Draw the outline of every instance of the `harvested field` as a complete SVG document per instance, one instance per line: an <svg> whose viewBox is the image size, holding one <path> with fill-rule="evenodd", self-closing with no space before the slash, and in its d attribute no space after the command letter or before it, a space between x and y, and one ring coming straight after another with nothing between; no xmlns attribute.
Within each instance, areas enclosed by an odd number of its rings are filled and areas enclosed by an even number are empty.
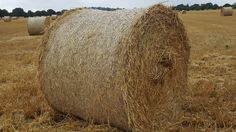
<svg viewBox="0 0 236 132"><path fill-rule="evenodd" d="M184 23L188 32L191 48L191 52L188 77L189 79L188 89L182 109L185 115L176 123L170 124L168 128L159 128L163 130L182 130L191 131L195 130L204 131L236 131L236 40L236 16L228 17L220 17L219 11L190 11L186 14L180 16ZM0 21L0 131L53 131L120 131L115 128L104 125L99 125L76 119L68 115L63 115L52 110L47 103L39 89L39 84L37 79L38 69L38 47L43 36L28 36L27 29L27 23L26 19L19 19L8 23Z"/></svg>

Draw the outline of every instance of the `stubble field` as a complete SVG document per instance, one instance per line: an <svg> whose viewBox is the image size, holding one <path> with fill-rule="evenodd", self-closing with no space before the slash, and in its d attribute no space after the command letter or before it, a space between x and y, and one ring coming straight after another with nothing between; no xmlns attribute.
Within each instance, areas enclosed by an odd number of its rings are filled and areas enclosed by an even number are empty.
<svg viewBox="0 0 236 132"><path fill-rule="evenodd" d="M236 15L229 17L223 17L219 15L219 11L193 11L186 14L180 14L180 17L183 21L189 36L191 48L191 55L189 65L189 83L188 88L182 108L184 114L180 120L174 124L170 124L168 128L163 128L163 130L184 131L236 131ZM106 125L97 125L92 122L86 122L67 115L60 114L51 109L44 98L40 90L37 78L38 58L38 47L41 42L42 36L28 36L27 30L26 19L21 19L7 23L0 21L0 131L78 131L121 131Z"/></svg>

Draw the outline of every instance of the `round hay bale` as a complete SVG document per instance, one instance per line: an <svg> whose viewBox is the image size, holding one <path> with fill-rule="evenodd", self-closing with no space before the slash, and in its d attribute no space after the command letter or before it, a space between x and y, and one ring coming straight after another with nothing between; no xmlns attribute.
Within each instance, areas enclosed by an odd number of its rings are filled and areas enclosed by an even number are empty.
<svg viewBox="0 0 236 132"><path fill-rule="evenodd" d="M12 20L18 20L19 17L12 17Z"/></svg>
<svg viewBox="0 0 236 132"><path fill-rule="evenodd" d="M125 130L142 131L150 131L155 130L167 124L166 122L176 121L181 115L181 105L182 97L187 85L187 74L189 54L189 48L188 39L183 25L177 14L170 9L160 5L156 5L146 9L121 10L111 12L107 11L91 10L83 10L79 13L75 12L61 19L56 21L44 35L39 64L39 78L42 90L49 103L55 109L61 112L71 114L79 117L85 120L91 120L97 123L107 123L111 125Z"/></svg>
<svg viewBox="0 0 236 132"><path fill-rule="evenodd" d="M11 22L11 20L12 20L10 16L5 16L2 18L4 22Z"/></svg>
<svg viewBox="0 0 236 132"><path fill-rule="evenodd" d="M52 20L56 20L58 16L56 15L52 15L51 18Z"/></svg>
<svg viewBox="0 0 236 132"><path fill-rule="evenodd" d="M46 17L29 17L27 23L28 31L29 35L40 35L44 34L44 31L47 26L50 25L50 20Z"/></svg>
<svg viewBox="0 0 236 132"><path fill-rule="evenodd" d="M223 7L221 10L221 15L224 16L232 16L233 14L233 8L231 7Z"/></svg>

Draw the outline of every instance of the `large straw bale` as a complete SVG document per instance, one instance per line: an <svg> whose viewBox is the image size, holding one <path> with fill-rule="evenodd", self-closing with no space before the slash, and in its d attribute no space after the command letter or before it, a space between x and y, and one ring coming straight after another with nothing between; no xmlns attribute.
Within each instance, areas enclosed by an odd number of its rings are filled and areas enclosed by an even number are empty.
<svg viewBox="0 0 236 132"><path fill-rule="evenodd" d="M5 16L2 18L4 22L11 22L11 20L12 20L10 16Z"/></svg>
<svg viewBox="0 0 236 132"><path fill-rule="evenodd" d="M46 28L46 27L50 25L50 19L46 17L29 17L27 23L28 31L29 35L40 35L44 34L44 32Z"/></svg>
<svg viewBox="0 0 236 132"><path fill-rule="evenodd" d="M221 10L221 15L224 16L232 16L233 14L233 8L231 7L223 7Z"/></svg>
<svg viewBox="0 0 236 132"><path fill-rule="evenodd" d="M189 48L187 36L184 27L177 14L171 10L161 5L156 5L147 9L120 10L111 12L94 10L83 10L79 13L75 12L57 21L48 31L45 35L43 41L43 46L40 58L39 66L39 78L42 90L52 107L61 112L74 115L86 120L92 120L97 123L107 123L125 130L144 131L156 130L161 126L176 120L181 114L181 100L187 84L187 68L189 56Z"/></svg>

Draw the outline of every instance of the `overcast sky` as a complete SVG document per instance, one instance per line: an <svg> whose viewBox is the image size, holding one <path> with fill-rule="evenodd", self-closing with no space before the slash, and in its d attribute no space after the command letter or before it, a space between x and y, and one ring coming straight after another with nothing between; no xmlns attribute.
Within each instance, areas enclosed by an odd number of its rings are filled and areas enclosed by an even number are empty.
<svg viewBox="0 0 236 132"><path fill-rule="evenodd" d="M56 10L69 9L77 7L82 7L86 6L89 7L93 6L98 7L96 6L107 7L115 7L128 8L141 7L145 7L158 3L162 2L167 0L0 0L0 8L2 9L6 9L11 12L13 8L17 7L21 7L25 9L26 11L29 10L35 11L36 10L43 10L52 9ZM227 3L233 4L236 0L208 0L210 1L204 0L168 0L170 1L165 4L171 5L184 4L190 4L190 5L195 3L200 4L209 2L216 3L220 5Z"/></svg>

